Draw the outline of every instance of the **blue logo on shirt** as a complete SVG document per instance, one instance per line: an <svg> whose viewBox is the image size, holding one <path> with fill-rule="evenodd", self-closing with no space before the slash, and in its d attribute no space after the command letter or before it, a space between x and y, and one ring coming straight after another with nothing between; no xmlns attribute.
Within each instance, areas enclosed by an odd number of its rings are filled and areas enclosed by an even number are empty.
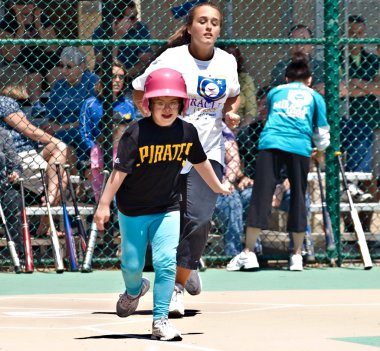
<svg viewBox="0 0 380 351"><path fill-rule="evenodd" d="M226 79L222 78L213 78L198 76L198 85L197 90L198 94L204 98L208 102L216 101L224 97L226 92Z"/></svg>

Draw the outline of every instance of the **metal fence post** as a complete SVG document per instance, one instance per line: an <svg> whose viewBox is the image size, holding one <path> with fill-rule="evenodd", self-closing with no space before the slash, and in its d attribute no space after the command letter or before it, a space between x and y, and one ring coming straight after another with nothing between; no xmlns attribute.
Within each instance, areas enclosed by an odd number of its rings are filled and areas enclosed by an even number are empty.
<svg viewBox="0 0 380 351"><path fill-rule="evenodd" d="M335 240L337 241L338 265L342 263L342 250L340 242L340 208L339 204L340 194L339 168L334 155L335 151L340 150L340 125L339 106L340 102L339 95L339 83L340 79L339 72L340 63L339 30L339 0L325 0L325 37L326 41L325 50L325 96L327 107L328 119L331 129L331 143L326 152L326 183L327 201L330 211L332 224Z"/></svg>

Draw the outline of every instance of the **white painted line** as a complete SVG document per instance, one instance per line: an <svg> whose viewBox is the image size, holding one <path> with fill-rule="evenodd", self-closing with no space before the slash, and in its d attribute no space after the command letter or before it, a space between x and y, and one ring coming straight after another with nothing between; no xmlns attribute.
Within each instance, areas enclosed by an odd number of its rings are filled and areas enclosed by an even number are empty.
<svg viewBox="0 0 380 351"><path fill-rule="evenodd" d="M87 312L82 312L75 310L39 310L31 309L33 310L15 311L7 312L3 312L3 314L14 317L32 318L49 318L53 317L57 318L61 317L79 315L83 314L87 314Z"/></svg>

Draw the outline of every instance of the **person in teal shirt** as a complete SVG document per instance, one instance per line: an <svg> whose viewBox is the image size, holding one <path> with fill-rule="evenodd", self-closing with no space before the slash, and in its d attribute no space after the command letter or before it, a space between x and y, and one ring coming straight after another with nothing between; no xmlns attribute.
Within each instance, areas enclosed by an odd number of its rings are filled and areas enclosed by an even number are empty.
<svg viewBox="0 0 380 351"><path fill-rule="evenodd" d="M254 189L248 212L245 249L231 260L229 265L246 266L253 266L257 259L253 251L256 241L262 230L267 230L271 212L273 192L281 177L281 173L285 168L290 184L290 191L291 195L287 227L287 231L293 233L294 247L289 264L289 269L293 271L300 271L304 268L301 252L307 226L307 212L305 201L308 174L311 156L321 163L323 159L323 150L328 147L330 140L329 126L326 117L326 107L323 97L317 92L310 88L312 77L307 57L301 52L296 52L285 71L286 83L271 89L267 96L268 118L259 140L259 152L256 164L256 171L254 181ZM316 152L312 152L314 146L318 148Z"/></svg>

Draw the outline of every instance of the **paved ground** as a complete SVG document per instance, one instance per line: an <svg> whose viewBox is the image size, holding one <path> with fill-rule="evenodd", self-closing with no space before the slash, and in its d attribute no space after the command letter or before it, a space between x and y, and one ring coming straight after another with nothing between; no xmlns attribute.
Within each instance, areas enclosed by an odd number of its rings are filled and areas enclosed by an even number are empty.
<svg viewBox="0 0 380 351"><path fill-rule="evenodd" d="M286 350L329 351L367 351L380 349L380 268L376 267L370 271L354 268L308 269L302 272L289 272L285 270L262 270L258 272L227 272L223 270L208 270L202 274L204 285L204 292L197 297L186 296L186 317L172 321L183 334L183 341L167 343L150 340L152 299L151 290L141 301L138 311L131 317L124 319L118 318L115 313L115 303L122 288L121 273L113 271L98 271L90 274L66 273L59 275L52 273L36 273L29 275L0 274L0 351L97 350L169 351L173 350L226 351L252 350L259 351ZM148 278L153 279L153 273L147 273Z"/></svg>

